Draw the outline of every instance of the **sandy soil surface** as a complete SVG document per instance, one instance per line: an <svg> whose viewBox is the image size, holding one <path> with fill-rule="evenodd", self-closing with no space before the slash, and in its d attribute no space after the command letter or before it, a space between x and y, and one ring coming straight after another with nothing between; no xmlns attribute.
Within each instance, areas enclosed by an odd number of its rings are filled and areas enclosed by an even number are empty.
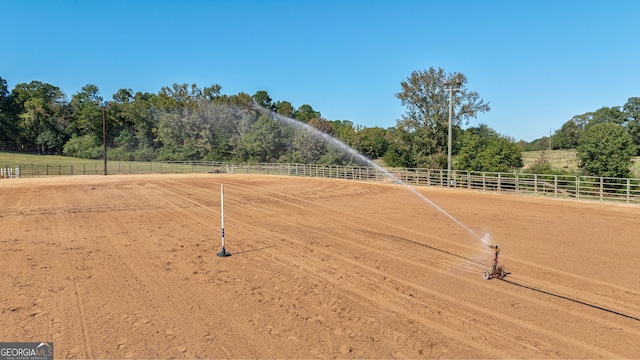
<svg viewBox="0 0 640 360"><path fill-rule="evenodd" d="M489 233L491 242L503 248L499 258L510 274L504 280L482 280L481 271L490 268L493 255L484 242L403 186L336 180L248 175L204 174L198 175L98 176L0 180L0 341L54 341L55 358L600 358L640 358L640 207L626 206L430 188L416 189L481 237ZM220 259L220 184L225 188L225 236L230 257Z"/></svg>

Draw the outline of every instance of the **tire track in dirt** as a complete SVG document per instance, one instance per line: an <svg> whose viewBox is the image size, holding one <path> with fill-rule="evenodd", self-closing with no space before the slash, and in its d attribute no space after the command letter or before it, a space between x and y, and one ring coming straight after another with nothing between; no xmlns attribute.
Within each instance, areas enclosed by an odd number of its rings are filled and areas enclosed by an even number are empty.
<svg viewBox="0 0 640 360"><path fill-rule="evenodd" d="M590 353L596 353L600 352L602 356L612 356L613 354L608 352L604 352L600 349L583 342L577 341L567 336L563 341L573 344L578 347L581 347L585 349ZM534 330L540 333L545 333L549 338L558 337L558 333L549 332L543 327L534 328L521 323L518 325L528 327L528 331ZM477 307L472 309L463 315L462 318L468 318L470 313L477 312L485 312L487 316L491 315L495 316L497 314L490 314L485 311L483 307ZM349 261L345 258L341 259L348 262L353 266L362 266L355 262ZM514 321L511 319L503 316L502 321ZM449 297L446 301L454 301L457 299ZM361 246L360 250L364 250L368 247ZM411 283L405 283L404 286L411 286ZM368 268L367 271L371 271L374 269ZM506 341L513 341L512 339L506 339ZM443 294L437 294L442 298ZM179 201L178 196L175 201ZM300 244L304 246L306 244L302 243ZM341 240L336 238L335 238L335 240ZM165 186L169 186L166 183ZM258 195L262 195L259 192ZM281 201L283 200L277 199L275 199ZM272 211L274 209L268 209ZM337 221L340 219L334 219ZM493 321L489 323L493 324Z"/></svg>
<svg viewBox="0 0 640 360"><path fill-rule="evenodd" d="M215 306L206 306L210 302L200 294L187 287L175 285L182 282L176 278L176 281L168 281L163 285L173 290L172 293L180 295L183 302L195 308L205 306L205 313L215 313L219 323L224 323L228 327L234 330L232 336L245 340L241 341L246 344L244 350L248 354L264 353L265 349L255 348L243 332L244 324L238 324L236 320L231 316L227 315L224 311ZM146 192L146 196L147 200L157 204L166 204L165 209L172 214L173 220L179 220L185 218L194 219L193 211L207 211L192 207L193 201L188 202L183 207L183 202L179 201L179 197L162 190L162 186L151 184L146 186L153 189L152 193ZM154 275L149 273L145 266L136 271L147 271L145 277L150 278ZM207 255L216 256L212 250L207 252ZM129 251L122 255L132 257ZM202 229L206 228L208 224L202 223ZM198 268L202 271L202 264ZM186 268L184 272L189 273ZM206 324L201 324L204 328ZM132 263L136 263L135 259ZM186 197L185 200L190 200Z"/></svg>
<svg viewBox="0 0 640 360"><path fill-rule="evenodd" d="M80 343L81 347L56 346L56 357L63 353L65 357L92 357L92 353L84 308L84 302L74 269L75 261L68 251L71 246L62 232L56 216L51 216L46 212L46 208L58 208L62 205L58 191L43 192L37 187L28 189L19 202L39 203L40 208L35 211L20 211L15 214L18 218L10 222L16 228L24 228L23 233L10 232L14 238L13 244L22 248L21 255L13 257L13 263L4 268L18 277L18 294L24 303L31 300L31 304L23 306L25 310L30 309L28 314L22 314L18 310L16 316L29 315L21 318L19 327L23 331L22 335L18 332L10 335L12 339L26 341L62 341L75 344L76 340ZM29 268L24 274L24 281L20 273L27 263Z"/></svg>
<svg viewBox="0 0 640 360"><path fill-rule="evenodd" d="M97 188L105 187L115 203L102 206L91 200L68 199L67 205L10 215L51 219L36 237L56 239L55 225L69 232L57 232L57 238L67 235L73 247L56 251L64 259L69 251L77 275L66 280L54 271L52 283L68 283L67 294L73 296L73 280L80 284L94 356L106 358L138 356L187 357L211 357L210 349L225 357L284 357L488 357L633 357L632 343L639 338L635 323L562 302L502 282L471 281L480 267L472 247L459 246L436 237L448 231L443 228L427 239L408 220L406 230L382 216L375 222L365 221L366 207L357 205L355 213L350 212L349 186L336 182L316 182L301 188L301 182L268 183L272 180L253 176L249 189L224 185L235 194L229 198L228 232L233 258L215 261L215 225L220 213L214 208L219 195L211 183L222 178L157 177L150 181L143 178L126 183L114 180ZM547 277L558 277L558 289L564 288L577 298L594 300L599 286L511 261L519 266L512 278L525 285L528 275L532 283L544 284ZM117 352L122 344L116 332L122 331L141 345L136 353ZM211 342L199 343L207 327L227 326L227 333L210 334ZM149 328L169 329L172 323L175 334L148 335ZM69 270L67 260L40 271ZM235 323L212 311L222 305ZM614 290L597 292L598 299L613 298ZM379 196L368 188L358 192L362 197ZM47 243L40 240L28 244L18 243L15 248ZM72 335L56 349L72 346ZM295 189L281 202L282 189ZM188 318L196 330L189 330L181 317ZM68 335L78 334L77 343L82 344L82 333L69 331ZM224 178L242 184L242 177ZM621 301L634 298L632 293L621 296ZM248 338L235 337L237 332L248 333ZM104 346L109 345L119 348L109 352ZM254 345L239 349L248 340ZM140 325L141 316L151 321ZM154 318L155 311L167 315ZM332 194L316 194L323 189ZM97 289L93 283L106 285Z"/></svg>
<svg viewBox="0 0 640 360"><path fill-rule="evenodd" d="M82 333L82 337L85 356L90 359L94 358L91 348L90 341L89 333L87 323L87 318L83 303L83 299L81 293L81 288L78 282L78 276L75 270L76 264L70 252L66 254L69 261L71 275L73 279L76 298L76 304L79 312L79 316ZM69 243L66 243L67 247L71 247Z"/></svg>
<svg viewBox="0 0 640 360"><path fill-rule="evenodd" d="M64 212L50 218L62 225L58 228L59 238L67 239L66 251L72 264L73 277L78 289L77 294L83 294L80 299L83 310L82 320L90 330L85 331L85 345L91 353L101 358L129 358L137 356L131 349L148 354L161 354L188 355L187 348L183 349L184 353L174 348L166 348L166 338L172 338L175 334L165 334L163 329L170 329L171 324L167 325L156 319L145 304L151 292L143 279L135 275L134 268L113 254L121 254L115 250L123 232L117 226L122 222L122 218L112 216L122 212L122 205L135 212L134 204L117 204L110 211L108 205L95 212L84 210L97 208L89 197L75 196L66 201L74 211ZM131 332L143 330L150 322L150 317L162 328L162 333L137 344L131 342ZM67 357L77 357L77 351L68 348L74 345L65 338L66 341L56 347L56 351L67 351ZM100 338L97 353L91 352L91 340L92 329L98 335L92 336L93 340ZM133 294L130 299L136 301L132 304L125 304L117 298ZM106 191L102 196L108 196L113 200L115 193ZM162 313L167 310L163 307L155 307L156 313ZM99 270L93 266L97 261L103 266ZM106 235L99 235L93 239L90 234L98 232ZM134 286L121 286L120 281ZM172 323L183 319L176 317ZM122 316L122 309L129 313ZM108 274L102 274L101 270L106 270Z"/></svg>
<svg viewBox="0 0 640 360"><path fill-rule="evenodd" d="M509 333L516 327L523 328L522 332L536 332L538 341L546 336L548 343L548 348L555 348L564 344L570 344L577 348L583 348L587 357L595 353L605 357L617 357L613 353L605 351L586 342L577 340L568 336L563 336L542 326L531 325L526 322L516 320L512 317L496 312L489 311L484 307L472 304L468 302L461 303L459 298L448 295L389 274L369 267L363 267L359 262L349 261L348 257L334 256L354 267L360 267L365 271L379 275L384 280L376 281L364 276L355 277L359 282L366 281L368 290L356 294L371 301L371 297L366 296L372 291L381 293L387 300L378 305L388 304L389 299L396 298L400 295L408 295L412 302L417 302L420 306L432 309L431 314L438 313L447 314L447 318L453 318L462 323L473 319L475 331L481 334L491 333L495 336L502 338L502 345L515 342ZM435 308L424 301L419 300L421 293L428 293L431 300L450 304L441 308ZM465 335L461 333L452 333L449 327L447 331L437 327L441 332L451 338L459 341ZM352 284L348 286L341 286L346 290L353 291L362 284ZM483 349L486 353L496 355L494 348L488 346ZM403 313L408 317L414 316L415 307ZM491 320L478 320L478 314L495 318ZM470 284L475 283L462 276L453 276L459 280L463 280ZM442 268L424 265L421 267L436 271ZM296 247L290 247L291 258L295 258ZM296 271L301 271L311 266L298 266ZM550 306L547 302L538 301L539 305ZM434 327L434 323L426 321L424 325ZM519 295L522 300L532 301L523 295ZM509 357L514 355L505 353L499 356ZM387 288L387 292L380 292L380 288ZM393 311L402 312L399 308L393 308ZM336 265L338 269L346 266ZM453 309L451 304L455 304L457 308ZM510 293L504 290L499 290L504 293ZM307 269L307 273L315 273ZM332 278L322 278L328 281ZM500 322L508 324L502 326ZM461 306L467 310L460 309ZM414 320L421 321L420 318ZM301 242L299 245L304 246Z"/></svg>
<svg viewBox="0 0 640 360"><path fill-rule="evenodd" d="M558 277L558 273L565 276L570 277L586 282L594 283L598 285L602 288L613 288L633 297L640 296L640 292L636 291L632 289L603 282L567 272L530 263L518 260L514 260L515 263L523 263L535 267L549 271L553 271ZM605 297L601 299L602 305L614 303L622 307L630 307L635 310L640 310L640 305L635 305L632 298L622 300L618 294L614 297ZM332 208L319 204L308 202L308 205L321 208L324 207L330 210L329 214L323 212L323 215L331 217L338 222L342 217L331 216L331 212L341 212L340 210ZM405 231L417 235L430 237L441 241L444 239L423 234L410 230ZM282 201L282 197L288 197L288 194L277 193L273 192L278 196L272 196L272 199ZM354 217L359 217L366 221L360 216L342 212L345 216L349 216L350 219ZM395 238L398 240L408 241L404 238L392 235L387 235ZM575 288L564 289L565 292L575 292ZM394 224L388 223L384 226L399 228ZM295 201L306 201L296 198L292 204L295 204ZM590 298L594 298L594 294L589 293ZM508 260L511 258L503 256L502 258ZM629 310L623 310L623 312L629 312ZM406 229L396 229L404 231Z"/></svg>
<svg viewBox="0 0 640 360"><path fill-rule="evenodd" d="M329 282L337 288L341 288L348 293L352 293L354 289L348 289L335 280L333 276L319 276L315 271L307 269L315 267L303 261L297 261L292 264L288 264L282 260L269 258L269 261L280 261L280 263L285 265L289 268L294 269L299 272L304 270L307 274L316 278L320 277L324 282ZM162 190L166 193L160 198L173 204L183 204L182 208L190 207L195 203L191 200L180 196L179 192L184 191L184 187L176 188L169 184L163 183L158 190ZM457 332L452 333L450 329L442 327L441 331L448 334L448 339L454 339L459 338L461 334ZM367 300L366 293L360 292L356 293L358 300ZM495 349L484 349L483 353L487 355L495 353ZM201 221L201 217L191 217L196 222ZM252 227L258 232L264 232L264 229ZM294 248L288 248L294 254L297 250ZM292 254L288 259L295 259L296 255ZM397 295L397 290L393 289L392 295ZM466 340L456 340L456 341L468 343ZM433 327L438 327L433 324L429 324ZM167 190L172 187L174 190ZM404 314L409 314L405 310ZM278 247L282 245L279 242ZM308 257L306 260L311 261ZM283 251L279 248L279 252ZM400 310L399 306L396 310ZM204 212L208 212L206 209Z"/></svg>
<svg viewBox="0 0 640 360"><path fill-rule="evenodd" d="M598 318L590 317L591 320L595 321L599 321L601 322L602 320ZM551 306L547 303L549 302L544 302L540 303L546 306ZM583 314L578 313L574 312L574 315L577 315L582 317ZM590 347L590 350L595 351L597 351L597 349L593 348ZM561 307L557 307L557 309L561 309ZM585 345L584 342L583 345ZM542 327L541 329L543 329ZM606 357L606 354L605 355Z"/></svg>

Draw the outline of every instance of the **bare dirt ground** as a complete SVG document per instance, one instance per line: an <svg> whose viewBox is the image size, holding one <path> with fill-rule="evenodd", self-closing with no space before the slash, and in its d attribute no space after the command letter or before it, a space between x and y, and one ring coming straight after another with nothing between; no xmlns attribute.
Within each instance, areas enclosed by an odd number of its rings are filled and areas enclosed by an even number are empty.
<svg viewBox="0 0 640 360"><path fill-rule="evenodd" d="M640 208L625 206L429 188L416 189L472 230L491 239L502 248L500 259L510 273L505 281L481 279L481 272L490 267L494 254L480 240L403 186L334 180L249 175L203 174L199 175L99 176L1 180L0 185L0 341L54 341L55 358L610 358L640 358ZM220 258L220 184L225 184L225 235L230 258Z"/></svg>

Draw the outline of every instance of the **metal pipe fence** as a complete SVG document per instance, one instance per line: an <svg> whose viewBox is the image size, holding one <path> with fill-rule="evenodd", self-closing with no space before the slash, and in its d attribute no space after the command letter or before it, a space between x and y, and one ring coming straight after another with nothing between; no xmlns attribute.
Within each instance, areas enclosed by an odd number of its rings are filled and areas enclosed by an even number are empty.
<svg viewBox="0 0 640 360"><path fill-rule="evenodd" d="M111 162L106 170L109 175L124 174L165 174L188 173L230 173L312 177L390 183L400 181L413 186L431 186L482 191L490 191L547 197L619 202L633 204L640 204L640 179L614 178L582 176L463 171L459 170L451 171L450 182L447 170L414 168L386 169L370 167L287 163L261 163L243 164L215 162ZM0 163L0 174L11 174L15 177L36 177L90 175L104 175L103 164L93 163L85 164L35 164L12 166L4 166Z"/></svg>

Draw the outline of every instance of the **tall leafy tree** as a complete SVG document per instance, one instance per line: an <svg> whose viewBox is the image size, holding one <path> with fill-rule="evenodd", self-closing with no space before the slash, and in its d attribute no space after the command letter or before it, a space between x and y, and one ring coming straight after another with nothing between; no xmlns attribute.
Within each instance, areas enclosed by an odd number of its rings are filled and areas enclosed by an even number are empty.
<svg viewBox="0 0 640 360"><path fill-rule="evenodd" d="M632 163L632 157L635 153L635 147L631 138L626 128L612 123L600 123L589 127L582 136L577 151L578 165L585 175L608 177L629 177L631 174L630 167Z"/></svg>
<svg viewBox="0 0 640 360"><path fill-rule="evenodd" d="M19 119L13 99L8 89L6 80L0 77L0 148L14 150L18 144L19 130L18 119Z"/></svg>
<svg viewBox="0 0 640 360"><path fill-rule="evenodd" d="M164 85L158 93L158 106L165 111L169 111L185 109L195 109L198 105L198 101L206 96L215 96L209 89L205 95L205 92L195 84L185 84L187 83L179 84L175 83L170 87Z"/></svg>
<svg viewBox="0 0 640 360"><path fill-rule="evenodd" d="M555 132L551 139L554 149L572 149L576 148L580 137L584 131L586 124L593 114L591 113L575 116L571 119L563 124L561 128Z"/></svg>
<svg viewBox="0 0 640 360"><path fill-rule="evenodd" d="M204 98L205 99L211 101L220 97L220 95L222 87L218 84L213 84L212 86L208 87L204 87L202 90L202 94Z"/></svg>
<svg viewBox="0 0 640 360"><path fill-rule="evenodd" d="M277 101L275 104L275 112L279 114L285 116L289 118L293 118L294 116L295 110L293 106L290 102L286 101Z"/></svg>
<svg viewBox="0 0 640 360"><path fill-rule="evenodd" d="M406 110L396 125L411 137L409 144L418 166L438 165L443 168L446 163L446 158L448 139L448 129L450 88L455 90L451 100L453 109L452 116L453 126L457 127L475 117L481 112L486 112L490 110L489 104L484 102L477 92L469 90L466 86L467 82L466 76L461 73L447 73L441 68L436 69L432 67L425 71L414 71L408 78L401 82L402 91L398 92L396 96ZM444 157L445 164L441 163ZM407 166L410 164L401 164Z"/></svg>
<svg viewBox="0 0 640 360"><path fill-rule="evenodd" d="M66 102L64 93L58 87L37 81L18 84L12 91L12 96L15 102L16 108L19 113L20 139L22 146L28 150L32 150L39 149L40 152L55 151L60 151L65 140L63 124L63 115Z"/></svg>
<svg viewBox="0 0 640 360"><path fill-rule="evenodd" d="M255 93L252 97L255 101L256 103L262 107L271 111L277 110L276 109L275 104L272 103L272 98L268 95L267 91L261 90Z"/></svg>
<svg viewBox="0 0 640 360"><path fill-rule="evenodd" d="M353 142L355 138L356 129L351 121L345 120L334 120L330 122L333 129L333 136L339 139L352 147L353 147Z"/></svg>
<svg viewBox="0 0 640 360"><path fill-rule="evenodd" d="M327 150L327 145L326 141L315 133L307 129L295 129L290 148L285 158L288 162L308 164L313 164L320 163L320 160Z"/></svg>
<svg viewBox="0 0 640 360"><path fill-rule="evenodd" d="M458 155L455 160L455 167L459 169L475 171L483 171L506 172L522 167L523 163L520 148L516 143L505 137L500 135L494 130L490 128L485 124L480 124L479 126L467 129L463 132L462 139L462 144Z"/></svg>
<svg viewBox="0 0 640 360"><path fill-rule="evenodd" d="M241 139L244 151L246 152L246 160L254 162L277 162L286 154L287 147L291 140L292 130L290 127L284 127L268 116L261 115L258 119L252 126L250 131Z"/></svg>
<svg viewBox="0 0 640 360"><path fill-rule="evenodd" d="M627 127L632 140L636 147L636 155L640 155L640 97L632 97L628 99L623 108L626 114L627 118Z"/></svg>
<svg viewBox="0 0 640 360"><path fill-rule="evenodd" d="M316 111L311 107L312 106L307 104L303 104L295 111L294 115L294 119L306 123L313 119L321 117L321 113L317 111Z"/></svg>
<svg viewBox="0 0 640 360"><path fill-rule="evenodd" d="M363 128L356 132L354 138L352 146L361 153L371 159L377 159L382 157L386 153L389 146L387 136L387 131L380 127L373 127L369 128Z"/></svg>
<svg viewBox="0 0 640 360"><path fill-rule="evenodd" d="M316 117L309 120L308 125L312 126L313 127L326 134L333 136L334 134L334 129L332 125L329 121L325 119L320 117Z"/></svg>
<svg viewBox="0 0 640 360"><path fill-rule="evenodd" d="M587 128L597 124L604 123L612 123L618 125L622 125L626 123L627 119L626 115L618 105L613 107L603 107L591 113L591 117L586 125Z"/></svg>
<svg viewBox="0 0 640 360"><path fill-rule="evenodd" d="M70 104L74 112L74 122L73 120L71 131L79 135L95 135L96 138L102 138L102 114L103 98L100 94L99 89L96 85L91 84L87 84L77 93L73 95Z"/></svg>
<svg viewBox="0 0 640 360"><path fill-rule="evenodd" d="M428 157L428 155L424 156L420 156L423 154L417 154L414 152L421 150L413 144L413 134L402 127L396 127L389 129L387 137L388 145L387 151L383 154L383 159L388 166L397 167L417 167L417 163L416 159L422 157ZM430 153L428 148L426 153ZM427 167L431 167L428 164Z"/></svg>

